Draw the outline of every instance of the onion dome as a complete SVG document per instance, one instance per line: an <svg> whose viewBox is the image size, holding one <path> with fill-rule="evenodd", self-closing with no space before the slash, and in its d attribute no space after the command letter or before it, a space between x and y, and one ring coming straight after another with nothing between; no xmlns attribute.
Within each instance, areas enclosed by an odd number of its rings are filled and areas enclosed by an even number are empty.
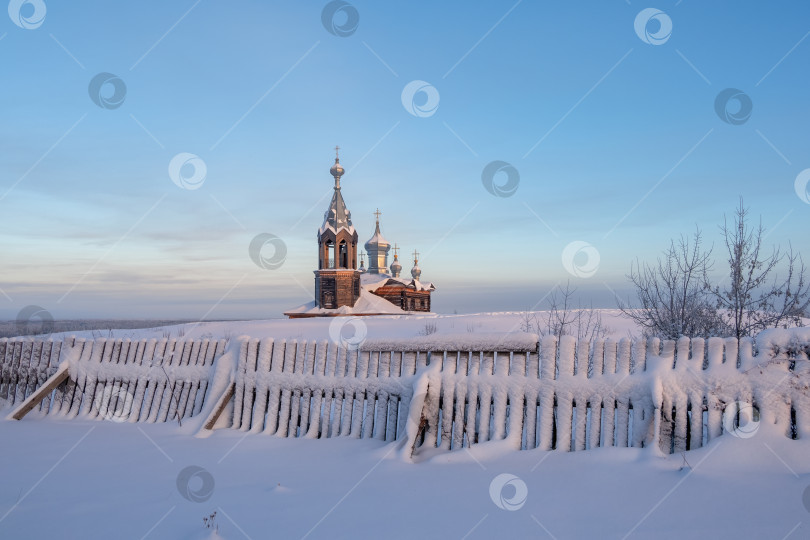
<svg viewBox="0 0 810 540"><path fill-rule="evenodd" d="M335 163L330 169L330 174L337 179L343 176L344 172L345 172L342 166L340 165L338 156L335 159Z"/></svg>
<svg viewBox="0 0 810 540"><path fill-rule="evenodd" d="M394 249L394 260L390 267L391 273L393 278L399 278L402 268L402 266L398 260L398 248L395 244Z"/></svg>
<svg viewBox="0 0 810 540"><path fill-rule="evenodd" d="M417 251L414 251L414 265L411 271L411 274L414 280L419 281L421 274L421 270L418 265L418 255L419 255Z"/></svg>
<svg viewBox="0 0 810 540"><path fill-rule="evenodd" d="M364 273L366 272L366 269L364 265L364 255L362 252L360 255L361 258L360 263L359 272Z"/></svg>

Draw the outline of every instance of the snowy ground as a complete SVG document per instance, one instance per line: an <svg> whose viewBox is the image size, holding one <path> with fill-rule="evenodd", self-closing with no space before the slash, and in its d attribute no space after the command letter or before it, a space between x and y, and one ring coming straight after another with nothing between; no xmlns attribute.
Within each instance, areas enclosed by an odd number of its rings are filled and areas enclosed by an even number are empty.
<svg viewBox="0 0 810 540"><path fill-rule="evenodd" d="M135 425L88 421L57 422L33 418L18 422L0 422L0 454L3 462L0 489L0 538L209 538L202 519L216 510L220 536L227 539L361 537L487 538L496 537L577 538L810 538L810 443L791 441L762 427L752 439L722 437L702 450L686 453L687 467L681 455L662 457L637 449L605 449L575 453L527 451L486 458L486 448L447 454L416 465L399 461L392 445L366 440L335 439L321 440L285 439L220 430L208 439L195 439L173 424ZM524 506L514 511L500 509L490 496L491 481L504 472L517 476L528 488ZM178 490L178 474L192 464L205 469L200 473ZM505 486L501 495L513 501L516 488Z"/></svg>
<svg viewBox="0 0 810 540"><path fill-rule="evenodd" d="M761 423L752 439L724 435L701 450L664 457L649 450L609 448L583 452L495 451L486 444L458 452L442 453L418 464L404 462L393 444L345 438L320 440L286 439L222 429L205 438L194 438L199 420L161 424L121 424L109 421L57 420L32 414L20 422L0 420L0 538L152 538L183 539L228 538L489 538L493 537L582 538L646 538L789 539L810 538L810 440L791 441L773 427ZM112 337L264 337L329 340L334 319L205 323L145 330L114 331ZM425 332L426 324L436 323L437 334L493 333L520 329L521 313L444 316L378 317L363 319L368 338L411 337ZM615 311L602 311L614 338L624 337L635 329ZM216 511L219 537L204 528L203 518Z"/></svg>

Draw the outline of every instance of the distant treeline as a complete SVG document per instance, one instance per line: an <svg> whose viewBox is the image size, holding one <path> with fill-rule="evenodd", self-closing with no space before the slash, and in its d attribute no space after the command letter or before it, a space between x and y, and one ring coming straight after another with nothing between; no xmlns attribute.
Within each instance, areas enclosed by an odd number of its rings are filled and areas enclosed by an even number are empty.
<svg viewBox="0 0 810 540"><path fill-rule="evenodd" d="M77 319L75 320L66 320L42 321L34 320L25 322L13 320L9 321L0 321L0 338L7 337L42 335L64 332L97 331L108 331L112 329L133 329L154 328L194 322L190 320L132 320L110 319Z"/></svg>

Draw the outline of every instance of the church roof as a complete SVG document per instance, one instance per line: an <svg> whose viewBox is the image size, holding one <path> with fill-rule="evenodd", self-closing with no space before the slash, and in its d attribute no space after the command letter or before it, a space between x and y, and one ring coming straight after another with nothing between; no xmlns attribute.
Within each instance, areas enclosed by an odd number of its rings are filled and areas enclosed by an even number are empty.
<svg viewBox="0 0 810 540"><path fill-rule="evenodd" d="M323 234L327 229L331 229L335 233L345 228L352 235L355 231L351 219L351 213L347 208L341 193L340 178L344 173L342 166L340 166L338 157L335 157L335 163L329 171L333 176L335 181L334 192L329 206L324 215L324 221L318 233Z"/></svg>
<svg viewBox="0 0 810 540"><path fill-rule="evenodd" d="M319 232L323 233L327 228L331 228L336 233L343 228L354 234L354 229L351 219L351 213L347 208L341 193L339 185L335 185L333 197L327 210L324 215L324 222Z"/></svg>
<svg viewBox="0 0 810 540"><path fill-rule="evenodd" d="M399 278L395 278L389 275L379 274L380 275L364 274L361 277L361 285L363 289L372 292L384 286L401 286L407 288L412 288L417 291L435 291L435 285L430 282L422 282L415 279Z"/></svg>

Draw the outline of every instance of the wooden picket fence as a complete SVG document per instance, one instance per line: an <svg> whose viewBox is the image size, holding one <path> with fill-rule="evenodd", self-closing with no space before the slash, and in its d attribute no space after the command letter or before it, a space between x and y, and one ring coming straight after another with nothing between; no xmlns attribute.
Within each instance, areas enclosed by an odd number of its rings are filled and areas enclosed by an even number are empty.
<svg viewBox="0 0 810 540"><path fill-rule="evenodd" d="M242 343L234 386L232 427L243 431L271 433L279 436L320 438L344 436L392 441L405 436L408 420L418 425L413 445L419 452L431 448L454 450L490 441L502 441L515 449L578 450L609 446L642 447L657 443L664 452L679 452L698 448L725 432L739 429L740 415L751 409L749 422L759 422L762 416L784 425L785 434L796 438L800 432L810 435L810 418L797 411L810 410L810 373L797 371L795 359L766 350L754 357L752 339L701 339L578 342L571 337L549 338L529 346L463 350L434 350L412 342L390 343L384 349L367 342L358 350L348 350L327 342L255 340ZM420 375L428 380L427 391L419 395L414 386Z"/></svg>
<svg viewBox="0 0 810 540"><path fill-rule="evenodd" d="M204 429L223 427L284 437L326 438L342 436L386 441L405 440L414 454L463 449L482 443L503 444L514 449L581 450L603 447L659 447L667 453L696 449L726 432L748 436L741 423L743 409L748 410L748 421L778 424L790 438L810 436L810 333L794 333L790 347L776 344L779 340L696 339L632 341L577 341L570 337L537 339L528 335L506 339L445 340L440 338L366 342L359 348L349 348L325 341L245 339L226 351L226 341L110 340L51 342L0 339L0 397L15 406L16 419L37 406L45 414L153 422L192 417L206 410ZM217 359L230 353L225 380L212 385Z"/></svg>
<svg viewBox="0 0 810 540"><path fill-rule="evenodd" d="M15 414L20 418L35 408L46 414L59 414L67 418L83 417L135 422L161 422L193 416L200 412L209 383L209 373L216 358L223 354L226 340L138 340L84 340L71 338L63 342L20 339L0 340L0 398L16 408Z"/></svg>

